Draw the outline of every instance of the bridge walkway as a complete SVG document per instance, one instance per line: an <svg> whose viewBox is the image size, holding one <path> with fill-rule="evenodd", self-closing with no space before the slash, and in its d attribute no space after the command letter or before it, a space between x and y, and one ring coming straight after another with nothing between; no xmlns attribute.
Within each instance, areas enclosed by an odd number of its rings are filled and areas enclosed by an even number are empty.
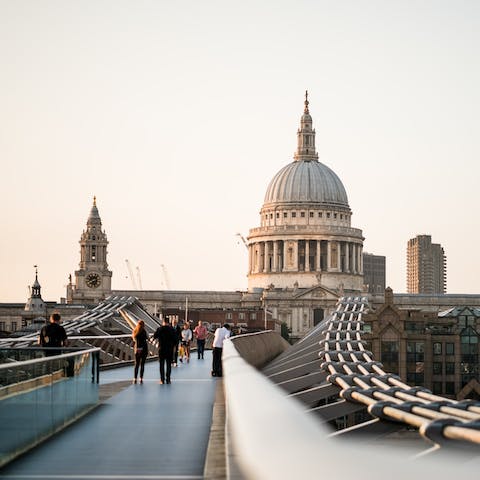
<svg viewBox="0 0 480 480"><path fill-rule="evenodd" d="M143 385L126 384L133 378L133 367L123 367L113 370L101 372L100 386L128 385L124 389L107 399L96 409L72 425L31 451L9 464L0 471L0 478L71 479L147 478L152 479L202 479L212 419L212 414L217 380L210 376L212 352L208 351L202 361L193 356L190 363L172 369L172 384L159 385L159 367L157 361L147 363Z"/></svg>

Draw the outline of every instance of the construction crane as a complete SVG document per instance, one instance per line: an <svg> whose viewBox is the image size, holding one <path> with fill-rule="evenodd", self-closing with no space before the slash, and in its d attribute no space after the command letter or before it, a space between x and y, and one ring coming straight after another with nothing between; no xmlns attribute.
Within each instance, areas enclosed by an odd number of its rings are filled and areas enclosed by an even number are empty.
<svg viewBox="0 0 480 480"><path fill-rule="evenodd" d="M166 288L166 289L170 289L170 283L168 273L166 268L164 264L161 265L161 266L163 274L165 284Z"/></svg>
<svg viewBox="0 0 480 480"><path fill-rule="evenodd" d="M139 289L142 290L143 290L141 277L140 270L140 269L137 265L136 269L138 284Z"/></svg>
<svg viewBox="0 0 480 480"><path fill-rule="evenodd" d="M245 238L239 233L237 233L236 236L240 237L240 238L244 244L247 249L248 249L248 244Z"/></svg>
<svg viewBox="0 0 480 480"><path fill-rule="evenodd" d="M125 260L129 274L130 279L134 290L138 290L137 286L130 263L128 259Z"/></svg>

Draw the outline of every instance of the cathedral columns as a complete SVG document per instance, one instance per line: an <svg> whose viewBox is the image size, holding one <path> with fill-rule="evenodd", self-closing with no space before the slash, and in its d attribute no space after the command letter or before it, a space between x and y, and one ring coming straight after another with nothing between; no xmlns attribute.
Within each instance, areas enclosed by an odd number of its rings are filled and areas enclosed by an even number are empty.
<svg viewBox="0 0 480 480"><path fill-rule="evenodd" d="M306 271L310 271L310 260L309 262L310 255L309 244L309 240L305 240L305 266L304 270Z"/></svg>
<svg viewBox="0 0 480 480"><path fill-rule="evenodd" d="M331 259L332 255L331 248L331 243L329 240L327 243L327 263L326 270L329 271L331 270Z"/></svg>
<svg viewBox="0 0 480 480"><path fill-rule="evenodd" d="M283 248L283 262L282 271L286 271L286 267L288 260L287 261L288 257L288 242L286 241L284 241Z"/></svg>
<svg viewBox="0 0 480 480"><path fill-rule="evenodd" d="M363 247L362 245L358 245L358 272L359 274L363 274Z"/></svg>
<svg viewBox="0 0 480 480"><path fill-rule="evenodd" d="M352 273L358 273L358 265L357 261L358 259L357 254L358 256L357 245L353 243L352 248L353 246L352 263L353 263L352 268Z"/></svg>
<svg viewBox="0 0 480 480"><path fill-rule="evenodd" d="M350 272L350 246L351 246L350 242L345 242L345 267L344 271L346 272Z"/></svg>
<svg viewBox="0 0 480 480"><path fill-rule="evenodd" d="M249 259L248 268L248 272L251 273L252 273L252 268L253 250L253 245L251 244L249 245L248 246L248 261Z"/></svg>
<svg viewBox="0 0 480 480"><path fill-rule="evenodd" d="M320 240L317 240L316 261L316 271L321 271L321 244Z"/></svg>
<svg viewBox="0 0 480 480"><path fill-rule="evenodd" d="M276 272L278 271L278 241L273 241L273 271Z"/></svg>
<svg viewBox="0 0 480 480"><path fill-rule="evenodd" d="M260 242L259 245L260 249L259 262L258 269L259 267L259 272L264 272L265 262L265 242Z"/></svg>

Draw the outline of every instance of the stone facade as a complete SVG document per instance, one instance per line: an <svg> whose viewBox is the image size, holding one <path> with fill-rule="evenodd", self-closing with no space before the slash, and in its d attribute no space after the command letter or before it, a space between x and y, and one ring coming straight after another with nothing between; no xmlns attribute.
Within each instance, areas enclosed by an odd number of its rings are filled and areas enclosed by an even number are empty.
<svg viewBox="0 0 480 480"><path fill-rule="evenodd" d="M364 338L367 342L367 350L371 350L375 358L383 364L386 371L398 374L403 380L412 385L425 386L436 394L458 399L469 398L480 399L478 336L480 332L480 309L478 308L480 296L476 296L476 305L452 307L440 312L434 309L425 310L418 306L402 307L396 303L392 290L387 288L385 292L384 303L373 305L368 314L364 315ZM451 303L456 298L449 298ZM415 298L412 294L411 301Z"/></svg>

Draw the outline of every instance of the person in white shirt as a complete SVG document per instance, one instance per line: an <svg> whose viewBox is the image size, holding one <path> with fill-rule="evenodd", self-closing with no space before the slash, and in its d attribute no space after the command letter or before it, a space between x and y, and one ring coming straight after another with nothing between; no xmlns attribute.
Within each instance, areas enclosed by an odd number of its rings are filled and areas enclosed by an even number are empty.
<svg viewBox="0 0 480 480"><path fill-rule="evenodd" d="M217 328L214 335L213 346L213 354L212 369L211 376L222 377L223 373L222 368L222 360L223 344L225 339L230 337L231 333L231 329L230 325L226 323L221 328Z"/></svg>
<svg viewBox="0 0 480 480"><path fill-rule="evenodd" d="M190 355L190 346L193 336L191 328L190 330L190 326L189 322L185 322L185 323L182 330L181 331L181 344L183 348L183 354L180 358L180 362L183 362L183 356L187 357L186 358L187 363L189 363Z"/></svg>

